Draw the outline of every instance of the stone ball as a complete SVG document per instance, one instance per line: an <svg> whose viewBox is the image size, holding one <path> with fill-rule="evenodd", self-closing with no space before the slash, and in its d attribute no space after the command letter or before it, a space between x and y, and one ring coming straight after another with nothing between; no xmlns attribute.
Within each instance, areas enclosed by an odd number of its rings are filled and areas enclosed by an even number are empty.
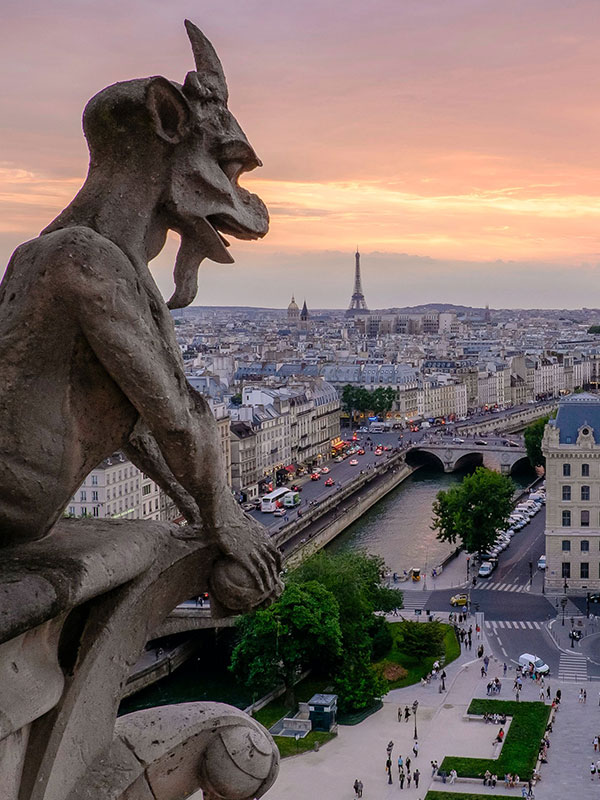
<svg viewBox="0 0 600 800"><path fill-rule="evenodd" d="M279 757L278 750L269 734L265 731L242 725L235 725L220 732L206 749L202 766L203 788L219 797L226 797L230 800L245 800L263 795L273 783L278 771Z"/></svg>

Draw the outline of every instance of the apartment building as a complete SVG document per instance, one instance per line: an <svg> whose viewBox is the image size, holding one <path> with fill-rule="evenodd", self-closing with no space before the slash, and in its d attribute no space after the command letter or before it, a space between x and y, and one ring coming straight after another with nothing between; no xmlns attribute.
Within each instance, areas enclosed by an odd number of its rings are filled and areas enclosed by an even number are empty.
<svg viewBox="0 0 600 800"><path fill-rule="evenodd" d="M545 578L546 590L550 592L579 594L600 590L600 397L584 393L566 397L559 402L557 417L546 425L543 442L543 451L546 458L546 487L547 495L545 540L547 564Z"/></svg>

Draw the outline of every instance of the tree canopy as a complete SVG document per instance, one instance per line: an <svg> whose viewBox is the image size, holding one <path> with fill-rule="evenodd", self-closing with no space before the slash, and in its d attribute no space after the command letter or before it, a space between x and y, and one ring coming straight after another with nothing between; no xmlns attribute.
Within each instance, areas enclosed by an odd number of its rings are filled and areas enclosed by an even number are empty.
<svg viewBox="0 0 600 800"><path fill-rule="evenodd" d="M545 466L545 458L542 452L542 440L545 427L551 416L547 415L532 423L524 430L524 441L528 457L532 467Z"/></svg>
<svg viewBox="0 0 600 800"><path fill-rule="evenodd" d="M396 390L391 387L379 387L371 391L363 387L356 387L350 384L346 384L343 388L341 398L342 405L353 419L356 412L365 414L372 413L378 415L383 415L390 411L396 398Z"/></svg>
<svg viewBox="0 0 600 800"><path fill-rule="evenodd" d="M333 595L323 586L314 580L301 584L295 583L287 586L279 600L268 608L242 617L238 623L239 638L232 654L231 669L250 686L258 691L265 691L281 683L285 684L287 701L293 705L293 686L300 672L309 667L327 668L337 662L341 654L342 636L339 621L339 606Z"/></svg>
<svg viewBox="0 0 600 800"><path fill-rule="evenodd" d="M466 476L460 484L448 490L439 492L433 505L434 521L432 528L437 531L437 539L454 543L459 541L468 552L482 552L492 545L496 538L497 532L505 526L512 509L512 501L515 485L509 477L479 466L473 474Z"/></svg>

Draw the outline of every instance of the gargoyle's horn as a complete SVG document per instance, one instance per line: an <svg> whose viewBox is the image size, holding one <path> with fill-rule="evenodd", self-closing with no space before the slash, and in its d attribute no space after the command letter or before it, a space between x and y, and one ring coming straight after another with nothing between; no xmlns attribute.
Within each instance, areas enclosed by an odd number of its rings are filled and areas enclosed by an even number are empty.
<svg viewBox="0 0 600 800"><path fill-rule="evenodd" d="M185 25L191 44L195 61L196 70L201 81L210 83L210 88L223 100L227 103L228 91L224 72L220 61L211 43L198 28L190 20L185 20Z"/></svg>

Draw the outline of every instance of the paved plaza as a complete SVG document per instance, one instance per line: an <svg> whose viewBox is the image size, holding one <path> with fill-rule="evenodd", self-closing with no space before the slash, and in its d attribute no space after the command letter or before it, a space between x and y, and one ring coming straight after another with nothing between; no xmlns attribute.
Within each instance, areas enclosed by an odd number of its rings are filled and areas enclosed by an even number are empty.
<svg viewBox="0 0 600 800"><path fill-rule="evenodd" d="M430 761L441 762L445 755L462 755L476 757L493 757L499 754L498 747L492 744L498 726L464 719L471 697L485 697L487 682L497 675L504 683L499 699L512 700L513 669L504 680L502 664L491 660L487 677L481 679L480 664L469 651L448 667L447 691L439 694L439 684L434 681L424 688L419 685L391 691L385 698L382 709L357 726L341 726L337 737L318 751L283 760L277 784L264 796L270 800L306 800L307 796L319 800L353 800L353 780L360 778L364 785L363 800L387 800L400 796L396 764L399 755L412 757L412 770L418 766L421 776L420 787L401 790L409 797L422 800L430 789L521 797L521 788L505 789L502 781L493 789L474 783L459 782L452 786L432 779ZM591 780L589 767L592 760L600 759L600 752L595 754L592 743L595 733L600 733L600 683L586 682L587 704L578 703L579 685L550 680L552 694L561 687L563 700L554 725L547 764L541 767L542 780L535 788L536 800L563 800L573 793L577 800L586 800L600 797L600 779ZM414 729L412 717L408 723L397 721L397 706L411 705L415 698L419 701L417 721L419 754L415 760L412 752ZM391 739L395 744L392 755L394 784L389 785L385 770L386 746ZM522 701L539 700L539 686L526 680L521 696Z"/></svg>

